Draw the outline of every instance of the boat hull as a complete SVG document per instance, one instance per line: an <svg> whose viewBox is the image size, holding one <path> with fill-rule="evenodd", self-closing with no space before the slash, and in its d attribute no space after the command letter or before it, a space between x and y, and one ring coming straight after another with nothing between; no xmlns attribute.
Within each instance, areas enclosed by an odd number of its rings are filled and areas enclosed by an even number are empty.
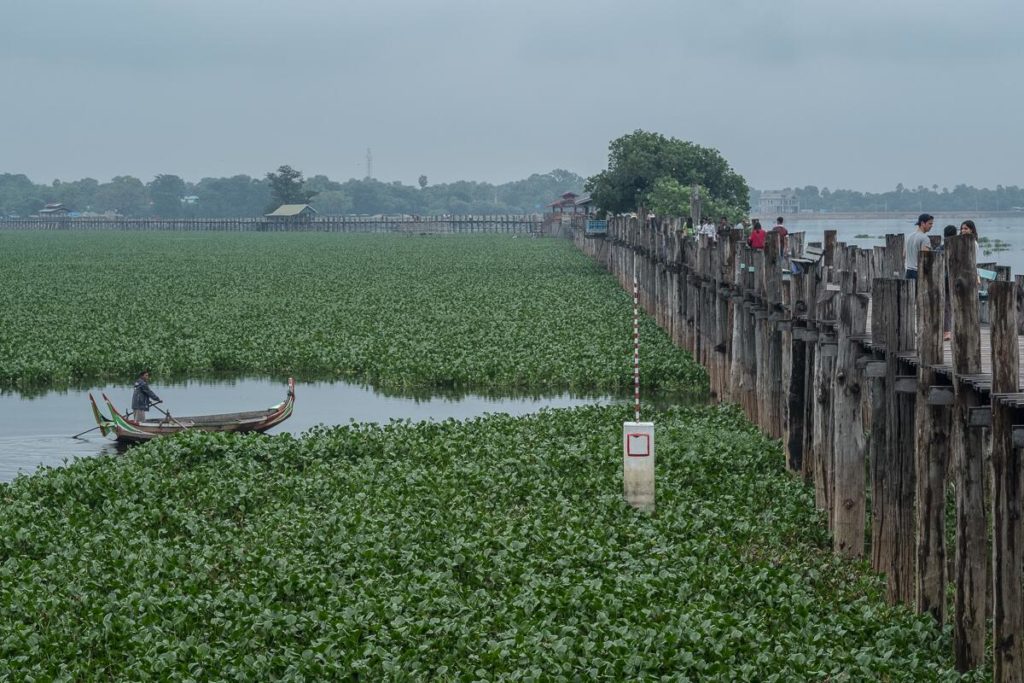
<svg viewBox="0 0 1024 683"><path fill-rule="evenodd" d="M157 419L138 422L120 414L106 395L102 396L111 417L102 414L90 394L94 415L104 435L113 435L118 442L129 444L144 442L158 437L171 435L184 431L251 433L262 433L282 423L292 415L295 400L294 379L289 379L286 401L265 410L182 417L164 415Z"/></svg>

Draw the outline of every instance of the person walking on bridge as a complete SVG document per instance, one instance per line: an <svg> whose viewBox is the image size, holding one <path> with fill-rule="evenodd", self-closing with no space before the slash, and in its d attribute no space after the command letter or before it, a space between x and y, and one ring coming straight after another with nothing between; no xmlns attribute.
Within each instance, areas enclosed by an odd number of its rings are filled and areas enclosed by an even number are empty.
<svg viewBox="0 0 1024 683"><path fill-rule="evenodd" d="M930 240L927 234L933 226L934 216L923 212L918 218L915 230L906 237L905 244L905 277L909 280L916 280L918 272L918 258L921 251L931 251Z"/></svg>
<svg viewBox="0 0 1024 683"><path fill-rule="evenodd" d="M787 252L787 241L788 231L784 225L784 217L780 216L776 218L776 224L772 230L779 235L780 253L783 258L784 258Z"/></svg>
<svg viewBox="0 0 1024 683"><path fill-rule="evenodd" d="M754 218L753 223L753 229L747 241L750 248L762 250L765 248L766 233L763 229L759 220Z"/></svg>

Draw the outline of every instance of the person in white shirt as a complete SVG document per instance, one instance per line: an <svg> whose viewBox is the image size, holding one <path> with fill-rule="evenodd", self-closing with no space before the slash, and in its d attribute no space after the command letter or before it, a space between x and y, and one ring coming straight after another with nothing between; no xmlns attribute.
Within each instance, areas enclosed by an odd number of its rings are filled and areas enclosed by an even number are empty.
<svg viewBox="0 0 1024 683"><path fill-rule="evenodd" d="M934 218L931 214L924 213L919 216L916 225L916 230L908 235L905 240L905 259L906 279L917 280L918 262L918 257L921 251L931 251L930 240L927 234L933 226Z"/></svg>

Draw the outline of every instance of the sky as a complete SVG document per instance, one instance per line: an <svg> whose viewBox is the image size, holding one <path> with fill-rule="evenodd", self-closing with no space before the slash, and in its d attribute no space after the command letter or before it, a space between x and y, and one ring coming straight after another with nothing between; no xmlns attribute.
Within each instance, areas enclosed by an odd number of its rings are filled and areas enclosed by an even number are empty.
<svg viewBox="0 0 1024 683"><path fill-rule="evenodd" d="M147 181L160 172L193 180L243 173L259 177L283 164L338 180L366 176L369 148L376 179L414 184L422 173L433 183L468 180L502 183L561 167L587 177L606 168L609 141L640 128L717 149L753 188L768 189L809 185L880 192L897 186L1024 185L1024 1L864 0L618 0L0 0L0 173L24 173L37 182L132 175Z"/></svg>

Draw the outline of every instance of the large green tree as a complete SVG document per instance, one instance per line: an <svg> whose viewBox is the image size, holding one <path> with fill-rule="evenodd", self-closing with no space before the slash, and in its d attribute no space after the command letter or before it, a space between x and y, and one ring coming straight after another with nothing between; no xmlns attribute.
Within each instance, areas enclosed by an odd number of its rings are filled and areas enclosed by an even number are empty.
<svg viewBox="0 0 1024 683"><path fill-rule="evenodd" d="M131 176L115 176L110 182L99 185L96 192L96 210L102 212L110 211L124 216L135 217L141 216L147 212L150 200L145 186L140 179Z"/></svg>
<svg viewBox="0 0 1024 683"><path fill-rule="evenodd" d="M271 195L271 204L269 208L270 212L283 204L307 204L318 192L305 189L305 185L302 172L292 168L288 165L282 165L274 172L267 173L266 177L270 185Z"/></svg>
<svg viewBox="0 0 1024 683"><path fill-rule="evenodd" d="M654 190L664 191L697 184L706 189L708 196L720 210L729 213L745 213L749 208L749 189L744 178L735 172L717 150L674 138L667 138L660 134L638 130L612 141L609 146L608 168L589 178L584 186L599 208L610 213L621 213L634 210L639 206L650 206L651 200L658 198Z"/></svg>
<svg viewBox="0 0 1024 683"><path fill-rule="evenodd" d="M182 215L182 198L188 193L185 181L177 175L165 174L158 174L147 186L153 215L163 218L174 218Z"/></svg>

